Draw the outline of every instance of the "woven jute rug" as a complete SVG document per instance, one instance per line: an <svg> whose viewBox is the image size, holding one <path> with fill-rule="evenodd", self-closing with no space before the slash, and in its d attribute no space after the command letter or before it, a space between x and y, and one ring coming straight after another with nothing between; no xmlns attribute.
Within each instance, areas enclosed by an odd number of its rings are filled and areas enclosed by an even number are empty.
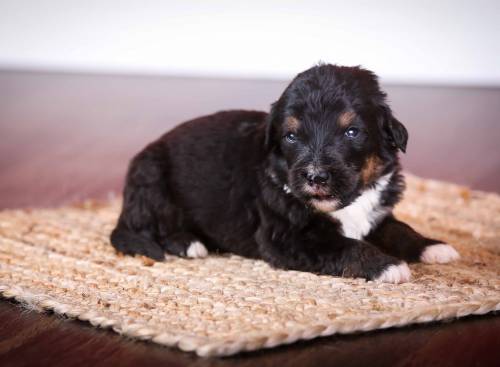
<svg viewBox="0 0 500 367"><path fill-rule="evenodd" d="M409 176L405 200L397 207L396 215L424 233L455 245L462 257L459 262L446 265L410 265L413 277L410 283L392 285L292 271L275 270L263 262L232 256L213 255L205 259L184 259L169 257L162 263L143 258L119 256L108 243L108 236L117 218L120 206L118 200L103 204L89 202L82 205L56 209L4 211L0 213L0 294L6 298L13 298L30 308L50 311L89 322L93 325L112 329L127 336L195 352L201 356L221 356L275 346L332 334L357 332L453 318L474 314L481 314L500 309L500 199L498 195L471 191L459 186Z"/></svg>

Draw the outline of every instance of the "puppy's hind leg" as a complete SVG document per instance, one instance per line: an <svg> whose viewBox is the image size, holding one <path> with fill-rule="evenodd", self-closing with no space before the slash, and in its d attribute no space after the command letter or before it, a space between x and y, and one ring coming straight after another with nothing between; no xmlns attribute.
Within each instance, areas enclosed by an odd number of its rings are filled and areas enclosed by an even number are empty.
<svg viewBox="0 0 500 367"><path fill-rule="evenodd" d="M179 256L183 257L194 258L200 258L208 256L208 251L204 244L195 236L190 233L186 232L180 232L175 234L168 236L165 241L165 248L168 253Z"/></svg>
<svg viewBox="0 0 500 367"><path fill-rule="evenodd" d="M164 260L164 251L157 243L146 234L141 235L119 224L113 231L111 235L111 242L115 249L120 252L129 255L143 255L158 261Z"/></svg>
<svg viewBox="0 0 500 367"><path fill-rule="evenodd" d="M147 256L156 260L164 260L164 251L162 237L168 216L169 212L175 211L172 204L168 198L167 185L165 171L165 154L158 144L149 146L135 157L130 164L126 180L122 210L116 227L113 231L110 239L113 246L120 252L131 255L137 254Z"/></svg>

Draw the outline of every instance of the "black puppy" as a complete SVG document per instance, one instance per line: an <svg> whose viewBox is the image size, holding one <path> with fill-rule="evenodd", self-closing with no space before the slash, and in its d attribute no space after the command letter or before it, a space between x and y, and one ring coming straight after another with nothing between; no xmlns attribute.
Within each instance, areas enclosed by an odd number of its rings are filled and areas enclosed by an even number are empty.
<svg viewBox="0 0 500 367"><path fill-rule="evenodd" d="M243 256L262 259L276 267L341 276L356 277L397 283L410 280L410 271L405 261L416 261L445 263L460 257L451 246L424 237L393 217L392 208L400 199L404 186L398 159L398 149L405 152L408 135L404 126L394 118L374 74L359 67L345 67L322 64L301 73L291 82L269 113L250 111L226 111L203 117L182 124L146 147L131 162L126 180L123 209L116 227L111 236L111 242L117 250L127 254L140 254L159 260L167 253L190 257L204 257L209 251L234 253Z"/></svg>

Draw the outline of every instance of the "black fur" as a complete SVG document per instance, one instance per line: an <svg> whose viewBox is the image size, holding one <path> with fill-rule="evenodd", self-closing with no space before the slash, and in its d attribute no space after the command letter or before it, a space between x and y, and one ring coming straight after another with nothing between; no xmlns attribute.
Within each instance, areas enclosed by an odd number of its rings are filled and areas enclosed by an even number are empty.
<svg viewBox="0 0 500 367"><path fill-rule="evenodd" d="M399 264L401 260L416 261L425 246L438 241L426 239L389 215L362 241L343 236L340 224L319 207L328 202L337 209L347 206L381 176L394 172L381 197L381 205L389 209L398 202L404 187L396 150L405 151L408 137L406 129L392 114L374 74L358 67L343 67L331 65L318 65L298 75L290 84L268 114L254 111L226 111L203 117L182 124L146 147L131 162L125 184L123 210L110 240L116 249L127 254L141 254L162 261L165 252L185 257L189 243L199 240L212 252L229 252L248 257L263 259L276 267L321 273L373 279L391 264ZM346 116L353 118L346 127L339 121ZM349 127L354 137L345 136ZM367 168L370 158L373 165ZM342 115L350 111L353 115Z"/></svg>

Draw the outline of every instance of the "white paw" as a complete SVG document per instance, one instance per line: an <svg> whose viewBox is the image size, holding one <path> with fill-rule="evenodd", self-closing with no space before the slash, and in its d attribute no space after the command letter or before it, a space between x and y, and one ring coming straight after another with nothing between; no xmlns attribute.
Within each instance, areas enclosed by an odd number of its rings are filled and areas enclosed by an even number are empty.
<svg viewBox="0 0 500 367"><path fill-rule="evenodd" d="M392 283L396 284L410 281L411 276L411 272L406 262L403 262L398 265L391 265L384 270L374 281L381 282Z"/></svg>
<svg viewBox="0 0 500 367"><path fill-rule="evenodd" d="M437 263L441 264L446 263L453 261L458 260L460 257L459 253L450 245L446 244L437 244L426 247L420 257L420 260L425 263L432 264Z"/></svg>
<svg viewBox="0 0 500 367"><path fill-rule="evenodd" d="M208 251L204 245L201 242L197 241L193 241L189 246L186 252L186 256L192 258L202 258L207 256L208 255Z"/></svg>

